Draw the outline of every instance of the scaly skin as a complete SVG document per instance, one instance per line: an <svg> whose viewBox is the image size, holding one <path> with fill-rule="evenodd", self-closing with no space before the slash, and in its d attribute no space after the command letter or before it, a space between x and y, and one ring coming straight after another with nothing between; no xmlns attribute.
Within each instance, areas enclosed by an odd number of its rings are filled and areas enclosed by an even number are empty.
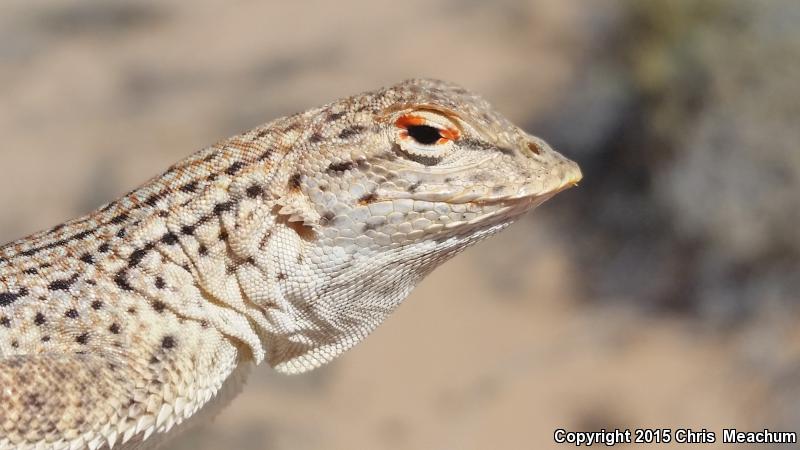
<svg viewBox="0 0 800 450"><path fill-rule="evenodd" d="M314 369L352 347L381 323L428 273L466 247L501 230L524 213L582 178L578 166L500 116L483 100L457 86L436 80L410 80L389 88L354 96L261 126L196 153L142 187L88 215L0 247L0 448L152 448L229 397L251 366L265 360L279 372L298 373Z"/></svg>

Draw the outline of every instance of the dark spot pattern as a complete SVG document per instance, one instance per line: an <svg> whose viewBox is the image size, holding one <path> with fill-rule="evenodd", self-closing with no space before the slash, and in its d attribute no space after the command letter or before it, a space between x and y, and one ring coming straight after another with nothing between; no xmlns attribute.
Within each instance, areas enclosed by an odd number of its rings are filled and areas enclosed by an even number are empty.
<svg viewBox="0 0 800 450"><path fill-rule="evenodd" d="M268 159L273 154L274 150L271 148L269 148L259 156L258 160L261 161Z"/></svg>
<svg viewBox="0 0 800 450"><path fill-rule="evenodd" d="M302 177L300 173L294 173L290 178L288 183L290 190L299 190L301 185L301 181Z"/></svg>
<svg viewBox="0 0 800 450"><path fill-rule="evenodd" d="M214 214L219 215L223 213L223 212L227 212L232 210L234 205L233 202L224 202L216 205L215 206L213 210Z"/></svg>
<svg viewBox="0 0 800 450"><path fill-rule="evenodd" d="M240 161L236 161L230 166L225 170L225 173L229 175L234 175L240 171L244 165L244 163Z"/></svg>
<svg viewBox="0 0 800 450"><path fill-rule="evenodd" d="M126 273L124 270L117 273L114 277L114 281L117 286L121 289L125 291L133 291L133 287L129 283L127 279Z"/></svg>
<svg viewBox="0 0 800 450"><path fill-rule="evenodd" d="M351 161L347 161L345 162L339 162L331 163L327 169L328 173L342 173L347 171L355 167L357 165Z"/></svg>
<svg viewBox="0 0 800 450"><path fill-rule="evenodd" d="M137 249L132 252L128 259L128 263L129 267L133 267L138 265L147 254L148 252L148 248L140 248L142 249Z"/></svg>
<svg viewBox="0 0 800 450"><path fill-rule="evenodd" d="M343 110L342 112L338 112L327 114L329 115L325 118L328 123L333 122L339 119L345 115L346 114Z"/></svg>
<svg viewBox="0 0 800 450"><path fill-rule="evenodd" d="M34 322L37 326L40 326L46 323L46 319L44 315L40 312L39 312L35 315Z"/></svg>
<svg viewBox="0 0 800 450"><path fill-rule="evenodd" d="M198 186L198 182L196 181L192 181L180 187L179 190L185 193L191 194L196 192Z"/></svg>
<svg viewBox="0 0 800 450"><path fill-rule="evenodd" d="M48 289L52 291L59 291L57 290L67 291L75 282L78 278L78 274L76 274L68 279L53 280L48 286Z"/></svg>
<svg viewBox="0 0 800 450"><path fill-rule="evenodd" d="M119 225L124 224L127 219L129 218L129 214L126 212L124 212L112 218L110 222L111 223L115 225Z"/></svg>
<svg viewBox="0 0 800 450"><path fill-rule="evenodd" d="M377 200L377 196L374 191L370 193L366 194L359 198L358 203L362 205L367 205L373 203Z"/></svg>
<svg viewBox="0 0 800 450"><path fill-rule="evenodd" d="M167 335L162 338L161 345L161 347L165 349L170 349L174 348L176 344L175 339L172 335Z"/></svg>
<svg viewBox="0 0 800 450"><path fill-rule="evenodd" d="M247 188L246 193L249 198L254 199L262 195L263 195L263 190L261 186L256 184L253 184Z"/></svg>
<svg viewBox="0 0 800 450"><path fill-rule="evenodd" d="M165 197L165 192L158 192L154 194L153 194L146 199L145 200L145 204L152 207L155 207L160 200Z"/></svg>
<svg viewBox="0 0 800 450"><path fill-rule="evenodd" d="M28 295L28 291L25 287L16 292L17 293L11 292L0 292L0 307L4 307L10 305L18 299L27 295Z"/></svg>
<svg viewBox="0 0 800 450"><path fill-rule="evenodd" d="M171 232L169 232L162 236L161 241L163 243L167 245L173 245L178 243L178 236Z"/></svg>
<svg viewBox="0 0 800 450"><path fill-rule="evenodd" d="M354 125L344 129L339 133L338 137L341 139L348 139L352 137L356 136L362 133L366 128L361 125Z"/></svg>
<svg viewBox="0 0 800 450"><path fill-rule="evenodd" d="M77 319L79 316L79 314L77 310L73 308L74 309L70 309L65 312L65 317L73 319Z"/></svg>

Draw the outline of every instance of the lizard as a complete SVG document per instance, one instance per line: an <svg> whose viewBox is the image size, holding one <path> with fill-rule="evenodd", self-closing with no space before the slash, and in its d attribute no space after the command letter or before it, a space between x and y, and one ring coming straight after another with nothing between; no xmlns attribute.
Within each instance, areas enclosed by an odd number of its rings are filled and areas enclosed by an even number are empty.
<svg viewBox="0 0 800 450"><path fill-rule="evenodd" d="M497 113L485 99L455 84L431 79L412 79L269 122L197 152L135 190L89 214L0 247L0 449L155 448L235 394L251 368L265 362L280 373L295 374L310 371L334 359L366 337L408 296L415 285L435 268L473 244L495 234L555 194L577 184L582 175L578 165Z"/></svg>

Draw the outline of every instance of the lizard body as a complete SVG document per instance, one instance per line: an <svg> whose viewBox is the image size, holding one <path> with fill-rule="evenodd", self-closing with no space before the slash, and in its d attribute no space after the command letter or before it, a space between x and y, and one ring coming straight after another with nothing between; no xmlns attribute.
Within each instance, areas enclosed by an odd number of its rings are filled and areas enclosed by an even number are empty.
<svg viewBox="0 0 800 450"><path fill-rule="evenodd" d="M324 364L359 342L393 311L426 274L468 246L501 230L517 217L581 179L578 167L492 110L484 100L455 85L435 80L410 80L394 86L344 99L252 129L194 154L140 188L90 214L0 247L0 449L152 448L220 401L220 391L234 391L250 367L265 360L279 372L299 374Z"/></svg>

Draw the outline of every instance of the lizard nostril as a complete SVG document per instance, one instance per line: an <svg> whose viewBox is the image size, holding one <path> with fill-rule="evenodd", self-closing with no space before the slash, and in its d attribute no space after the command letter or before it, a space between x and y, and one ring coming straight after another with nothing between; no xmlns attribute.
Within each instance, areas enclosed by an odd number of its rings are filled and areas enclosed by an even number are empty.
<svg viewBox="0 0 800 450"><path fill-rule="evenodd" d="M537 155L540 155L542 151L540 146L533 142L529 142L528 145L529 150L533 153Z"/></svg>

